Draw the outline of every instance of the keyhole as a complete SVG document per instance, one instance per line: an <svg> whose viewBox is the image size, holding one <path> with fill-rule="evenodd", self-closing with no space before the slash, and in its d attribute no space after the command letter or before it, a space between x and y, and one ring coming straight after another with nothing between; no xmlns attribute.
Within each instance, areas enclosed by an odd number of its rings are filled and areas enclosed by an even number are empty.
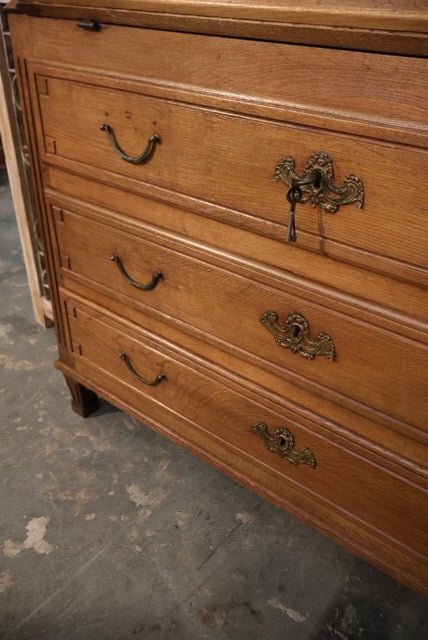
<svg viewBox="0 0 428 640"><path fill-rule="evenodd" d="M295 341L299 341L301 340L303 331L301 326L297 324L292 325L292 329L291 333L292 337Z"/></svg>

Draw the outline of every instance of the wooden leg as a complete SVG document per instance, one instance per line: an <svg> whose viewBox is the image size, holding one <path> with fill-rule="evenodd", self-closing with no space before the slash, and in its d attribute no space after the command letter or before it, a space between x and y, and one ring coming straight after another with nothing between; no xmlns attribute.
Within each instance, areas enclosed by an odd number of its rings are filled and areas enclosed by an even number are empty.
<svg viewBox="0 0 428 640"><path fill-rule="evenodd" d="M98 398L96 394L77 382L73 379L67 376L64 376L67 384L71 393L72 399L71 405L73 410L82 417L87 417L99 408Z"/></svg>

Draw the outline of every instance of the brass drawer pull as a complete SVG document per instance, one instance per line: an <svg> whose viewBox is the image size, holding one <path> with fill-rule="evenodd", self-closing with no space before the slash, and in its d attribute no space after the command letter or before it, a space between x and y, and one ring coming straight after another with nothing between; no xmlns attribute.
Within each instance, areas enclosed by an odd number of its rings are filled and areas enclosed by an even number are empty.
<svg viewBox="0 0 428 640"><path fill-rule="evenodd" d="M261 323L271 332L275 339L276 343L283 347L292 349L291 351L300 353L303 357L309 360L313 359L318 355L324 355L333 361L335 357L335 347L332 338L325 332L321 332L315 340L311 340L309 336L309 326L308 322L304 316L298 312L290 313L287 317L283 326L279 325L278 320L278 314L274 311L268 309L261 317Z"/></svg>
<svg viewBox="0 0 428 640"><path fill-rule="evenodd" d="M273 434L269 433L266 423L259 421L252 426L252 431L261 436L266 447L269 451L276 452L281 458L285 458L292 464L297 464L301 463L306 464L315 469L316 463L315 456L311 450L306 447L299 451L294 448L294 436L290 430L286 428L279 428L275 430Z"/></svg>
<svg viewBox="0 0 428 640"><path fill-rule="evenodd" d="M101 130L106 132L109 142L116 153L123 159L128 162L135 164L141 164L149 160L154 151L156 144L160 142L160 136L156 134L151 135L148 139L147 145L140 155L134 156L127 154L121 147L117 141L113 128L105 122L100 125Z"/></svg>
<svg viewBox="0 0 428 640"><path fill-rule="evenodd" d="M166 375L163 373L159 373L153 380L149 380L141 376L134 368L132 364L128 355L124 352L119 354L119 357L123 359L127 367L134 377L138 379L141 382L147 385L151 386L155 386L159 384L162 380L166 379Z"/></svg>
<svg viewBox="0 0 428 640"><path fill-rule="evenodd" d="M141 290L148 291L154 289L157 284L163 275L160 271L156 271L153 275L151 280L147 284L140 283L136 281L128 275L119 256L113 255L109 258L116 263L118 267L120 272L128 283L137 288Z"/></svg>
<svg viewBox="0 0 428 640"><path fill-rule="evenodd" d="M313 207L320 205L326 212L335 213L340 206L353 203L362 209L364 198L364 186L360 178L354 174L347 175L342 185L334 185L333 163L327 153L319 151L309 158L303 173L300 177L295 172L295 160L290 156L283 158L275 168L274 176L275 180L282 180L289 187L286 196L290 206L289 220L287 229L286 242L293 242L297 239L295 227L295 208L298 203L304 204L309 201Z"/></svg>

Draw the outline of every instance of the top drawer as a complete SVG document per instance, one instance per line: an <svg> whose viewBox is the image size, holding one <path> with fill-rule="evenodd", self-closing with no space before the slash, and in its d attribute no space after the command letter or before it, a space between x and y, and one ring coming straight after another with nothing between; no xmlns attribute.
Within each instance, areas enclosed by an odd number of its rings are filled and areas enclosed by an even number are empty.
<svg viewBox="0 0 428 640"><path fill-rule="evenodd" d="M19 46L15 54L34 60L51 62L77 70L85 69L104 75L120 77L150 86L159 95L194 101L203 104L230 108L235 111L277 117L282 120L405 142L427 141L426 118L428 61L423 59L257 41L107 25L103 24L100 32L84 32L72 21L19 16ZM13 30L14 18L11 14L10 23Z"/></svg>
<svg viewBox="0 0 428 640"><path fill-rule="evenodd" d="M428 172L428 154L425 150L295 126L266 118L252 117L145 95L143 87L132 91L126 82L50 69L37 65L33 67L39 112L39 146L46 161L118 186L173 201L177 194L186 198L188 207L285 242L289 208L284 181L274 181L275 168L286 155L295 158L297 174L301 174L309 157L321 149L332 157L335 173L333 184L342 185L347 174L357 174L364 183L365 204L362 210L354 203L341 206L336 213L325 212L319 205L314 209L309 202L297 205L296 220L298 235L296 246L306 248L375 270L383 270L389 275L420 284L428 283L426 252L427 207L425 190L421 188ZM160 137L160 143L154 142L146 161L136 162L150 138Z"/></svg>
<svg viewBox="0 0 428 640"><path fill-rule="evenodd" d="M297 205L298 247L420 285L427 285L426 240L426 190L428 130L425 105L428 101L428 60L415 58L108 25L103 25L100 32L84 32L72 21L21 16L15 39L16 57L26 59L26 70L34 91L32 98L35 113L39 105L39 144L45 160L81 174L175 204L194 210L284 241L289 208L283 183L272 180L275 168L284 156L295 157L297 174L302 172L308 159L317 151L326 151L334 161L336 185L342 184L347 174L357 174L365 184L365 203L362 211L352 204L331 215L316 207ZM98 129L103 122L112 126L123 149L133 155L140 153L150 135L157 132L162 140L151 162L143 167L128 164L112 152L105 134Z"/></svg>

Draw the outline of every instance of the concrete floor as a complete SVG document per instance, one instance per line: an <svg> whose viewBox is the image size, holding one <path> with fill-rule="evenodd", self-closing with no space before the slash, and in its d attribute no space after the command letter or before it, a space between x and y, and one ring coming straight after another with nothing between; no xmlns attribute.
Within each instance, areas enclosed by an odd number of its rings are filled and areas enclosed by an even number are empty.
<svg viewBox="0 0 428 640"><path fill-rule="evenodd" d="M61 375L51 366L56 354L54 331L41 328L34 322L8 186L2 173L0 185L0 640L341 640L426 640L428 636L428 602L362 561L105 402L97 413L85 420L71 412L69 394Z"/></svg>

